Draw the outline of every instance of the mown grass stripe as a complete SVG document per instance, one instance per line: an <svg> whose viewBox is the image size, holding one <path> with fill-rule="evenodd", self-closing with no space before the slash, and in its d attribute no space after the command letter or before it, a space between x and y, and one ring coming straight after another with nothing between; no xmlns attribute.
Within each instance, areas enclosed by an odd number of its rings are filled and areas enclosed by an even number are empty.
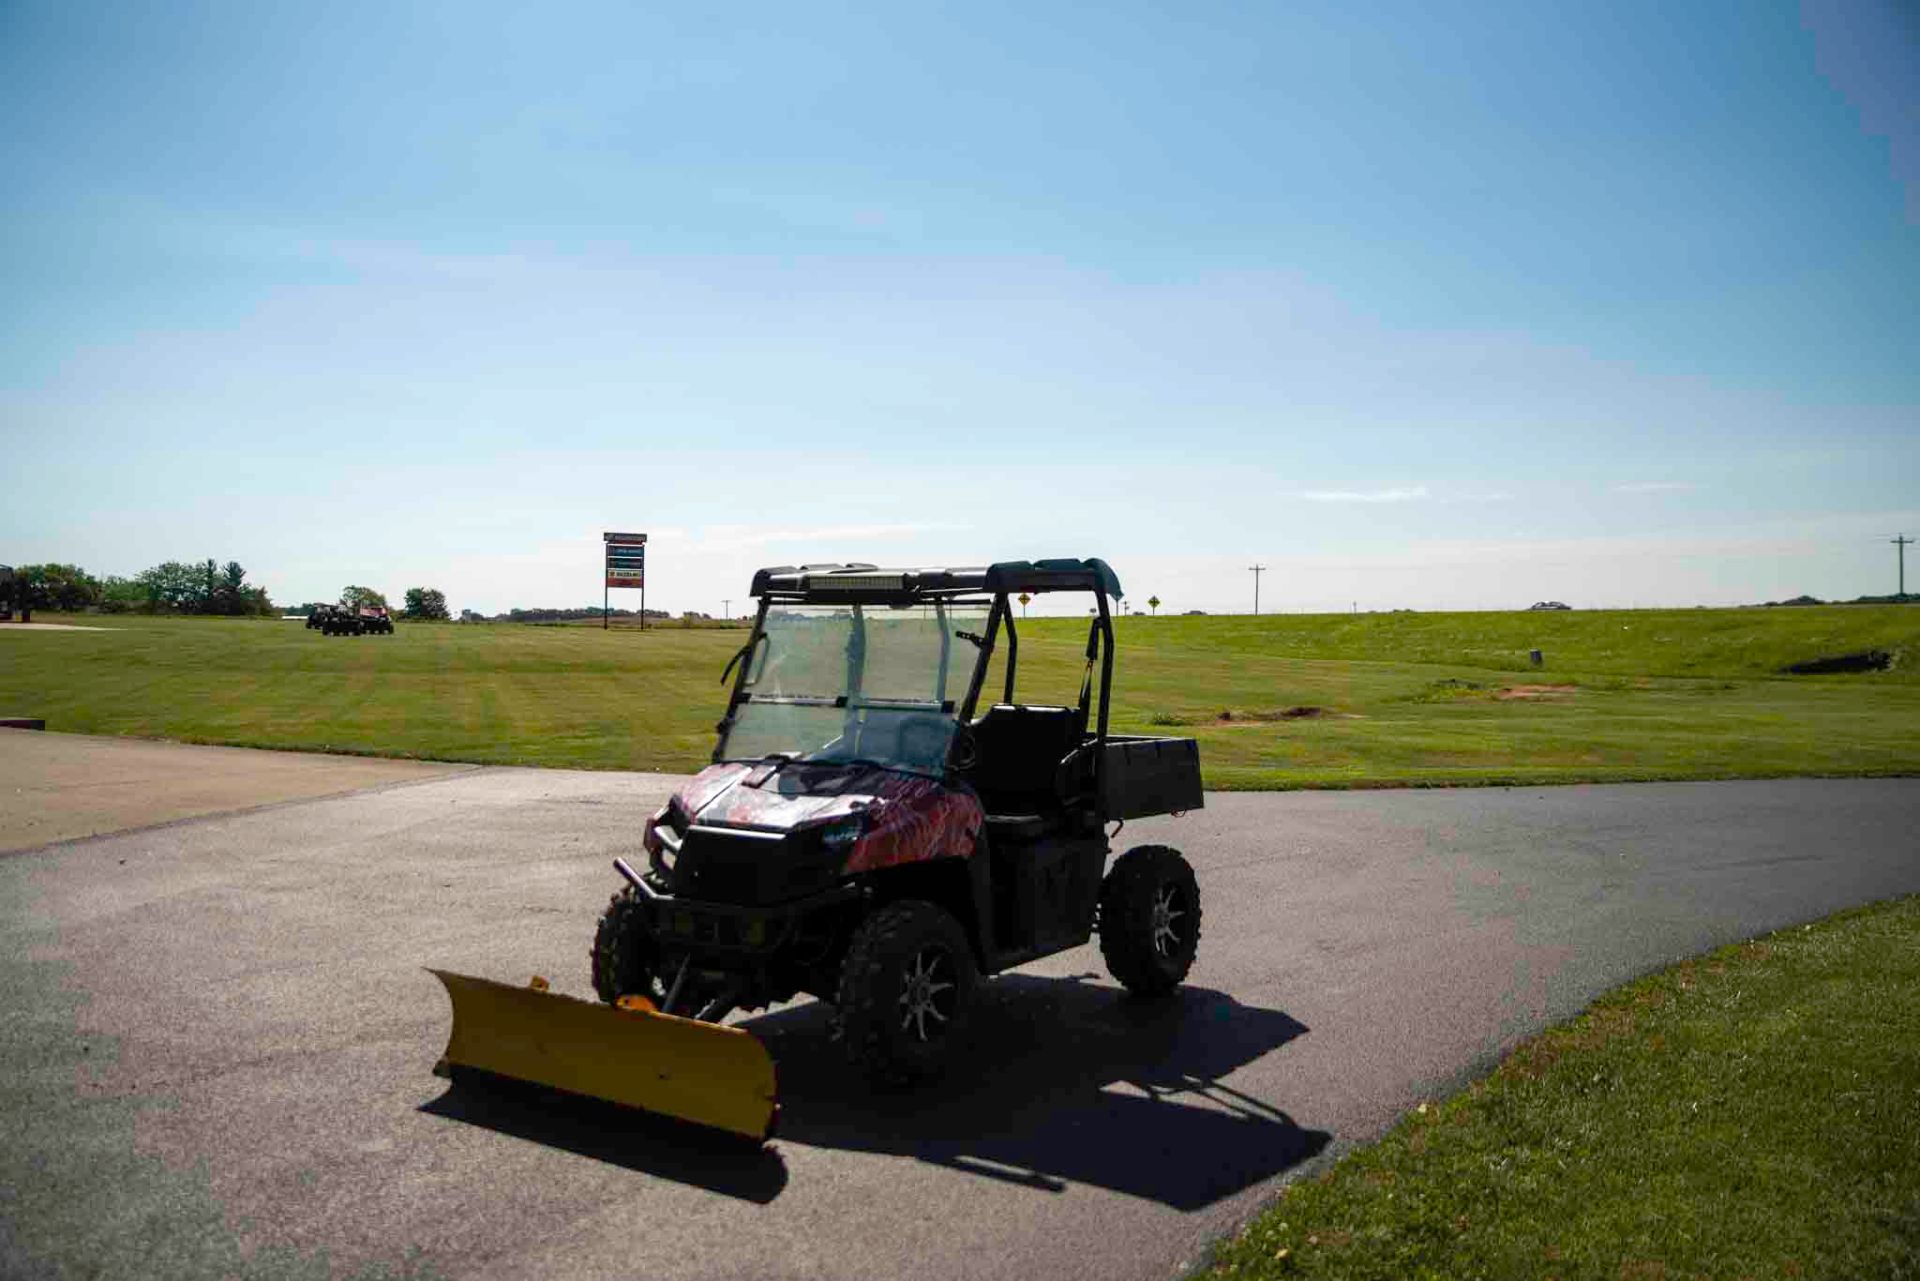
<svg viewBox="0 0 1920 1281"><path fill-rule="evenodd" d="M1489 614L1120 619L1112 723L1122 732L1190 735L1200 740L1207 784L1235 789L1920 773L1920 607L1622 612L1564 616ZM0 705L60 729L472 761L623 769L692 770L706 761L724 696L716 677L743 637L730 630L400 624L394 637L329 638L291 622L123 617L84 620L120 631L0 634ZM1070 701L1079 690L1085 623L1069 619L1031 619L1022 625L1022 697ZM1774 673L1788 661L1870 647L1910 656L1888 672L1783 679ZM1545 672L1525 666L1526 647L1553 637ZM1501 697L1511 686L1550 685L1546 697Z"/></svg>

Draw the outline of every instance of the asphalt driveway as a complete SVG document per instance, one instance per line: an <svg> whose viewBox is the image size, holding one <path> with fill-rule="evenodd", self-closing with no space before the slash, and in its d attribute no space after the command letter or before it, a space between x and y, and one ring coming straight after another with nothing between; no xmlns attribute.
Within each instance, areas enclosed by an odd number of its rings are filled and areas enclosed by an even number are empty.
<svg viewBox="0 0 1920 1281"><path fill-rule="evenodd" d="M1506 1045L1635 974L1716 944L1920 887L1920 780L1849 780L1440 791L1213 795L1196 815L1130 824L1119 842L1181 845L1198 865L1207 915L1201 958L1183 998L1158 1008L1125 1000L1086 947L992 983L973 1047L940 1088L874 1098L839 1070L818 1007L803 1003L752 1020L779 1058L785 1104L780 1137L764 1152L741 1152L604 1109L556 1107L550 1099L455 1092L427 1071L445 1042L449 1010L427 964L519 980L535 972L584 995L593 918L618 881L608 866L675 782L671 777L523 770L484 770L0 855L0 1274L143 1276L1169 1277L1298 1174L1488 1065Z"/></svg>

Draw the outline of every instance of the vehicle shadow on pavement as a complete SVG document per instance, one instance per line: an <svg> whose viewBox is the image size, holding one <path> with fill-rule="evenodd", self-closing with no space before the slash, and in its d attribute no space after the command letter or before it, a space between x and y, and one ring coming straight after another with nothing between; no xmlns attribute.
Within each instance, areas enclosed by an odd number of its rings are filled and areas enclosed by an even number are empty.
<svg viewBox="0 0 1920 1281"><path fill-rule="evenodd" d="M782 1109L778 1138L817 1147L902 1155L1042 1191L1060 1192L1070 1183L1101 1186L1190 1212L1272 1177L1322 1151L1331 1136L1299 1127L1283 1110L1222 1085L1221 1078L1308 1031L1283 1012L1246 1006L1220 992L1189 986L1164 1002L1136 1001L1115 988L1074 979L1013 974L985 984L963 1050L941 1080L909 1090L877 1093L848 1069L839 1046L826 1041L826 1010L811 1004L748 1021L778 1061Z"/></svg>
<svg viewBox="0 0 1920 1281"><path fill-rule="evenodd" d="M827 1007L810 1002L750 1019L743 1024L766 1043L779 1068L781 1114L774 1145L763 1150L694 1126L533 1085L489 1078L454 1085L420 1110L622 1167L764 1205L779 1196L789 1181L779 1143L905 1156L1042 1192L1061 1192L1071 1183L1105 1187L1190 1212L1272 1177L1321 1152L1331 1136L1301 1127L1277 1107L1223 1085L1220 1079L1308 1031L1281 1011L1246 1006L1217 991L1187 986L1163 1002L1136 1001L1113 987L1072 979L1012 974L985 984L962 1049L940 1080L905 1090L877 1091L848 1067L839 1045L829 1041Z"/></svg>
<svg viewBox="0 0 1920 1281"><path fill-rule="evenodd" d="M559 1149L602 1162L760 1204L771 1202L783 1191L789 1179L786 1164L777 1149L751 1144L696 1126L531 1084L486 1077L455 1082L440 1097L420 1106L420 1111Z"/></svg>

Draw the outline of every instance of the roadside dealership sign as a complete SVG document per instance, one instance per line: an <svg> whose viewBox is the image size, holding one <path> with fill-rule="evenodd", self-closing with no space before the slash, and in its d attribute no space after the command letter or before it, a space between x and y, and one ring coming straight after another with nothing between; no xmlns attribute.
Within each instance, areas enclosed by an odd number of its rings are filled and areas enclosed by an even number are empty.
<svg viewBox="0 0 1920 1281"><path fill-rule="evenodd" d="M604 550L603 629L610 625L610 588L632 588L641 591L641 629L646 628L645 584L646 534L608 531L603 533Z"/></svg>
<svg viewBox="0 0 1920 1281"><path fill-rule="evenodd" d="M647 535L642 533L606 532L603 536L605 547L605 586L609 588L645 588L645 559Z"/></svg>

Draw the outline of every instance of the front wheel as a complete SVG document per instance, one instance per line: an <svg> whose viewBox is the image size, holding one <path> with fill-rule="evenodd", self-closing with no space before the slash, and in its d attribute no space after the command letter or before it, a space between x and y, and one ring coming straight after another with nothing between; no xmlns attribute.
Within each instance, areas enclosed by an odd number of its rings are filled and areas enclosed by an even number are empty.
<svg viewBox="0 0 1920 1281"><path fill-rule="evenodd" d="M836 993L835 1027L852 1064L880 1084L902 1084L935 1076L962 1035L979 979L965 931L951 914L929 901L903 900L878 909L855 930L842 965Z"/></svg>
<svg viewBox="0 0 1920 1281"><path fill-rule="evenodd" d="M1168 847L1144 846L1128 851L1115 864L1102 883L1099 905L1100 948L1110 974L1136 996L1155 997L1168 995L1186 978L1197 953L1201 921L1200 895L1194 872L1181 853Z"/></svg>
<svg viewBox="0 0 1920 1281"><path fill-rule="evenodd" d="M613 896L598 925L590 955L594 989L601 1000L611 1005L623 996L641 996L659 1005L663 995L657 982L658 951L651 934L645 909L630 887Z"/></svg>

